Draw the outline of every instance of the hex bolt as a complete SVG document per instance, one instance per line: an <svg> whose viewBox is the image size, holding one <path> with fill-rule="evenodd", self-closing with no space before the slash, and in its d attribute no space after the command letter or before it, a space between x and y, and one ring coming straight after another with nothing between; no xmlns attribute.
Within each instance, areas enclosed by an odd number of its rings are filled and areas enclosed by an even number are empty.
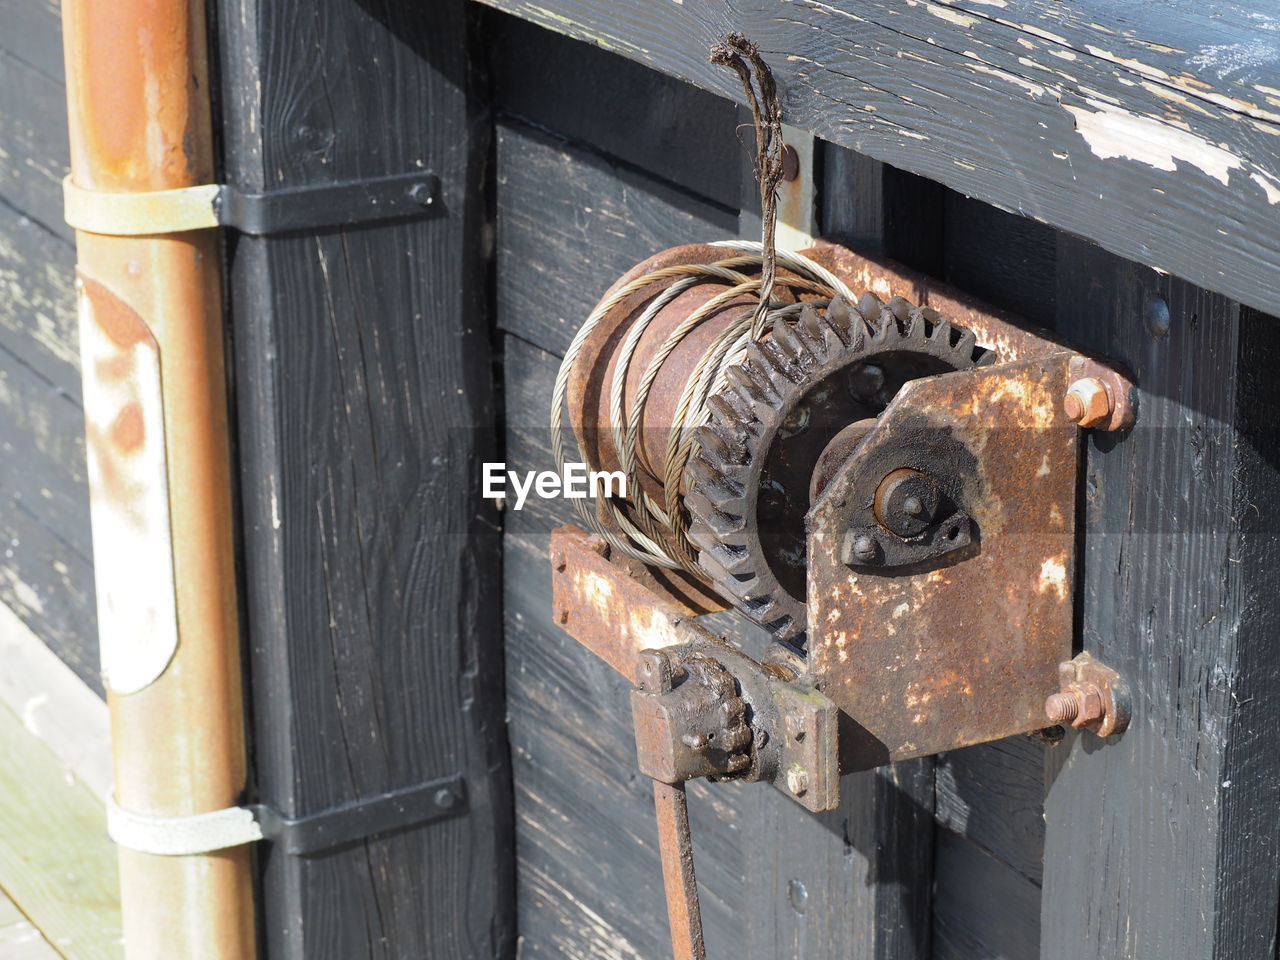
<svg viewBox="0 0 1280 960"><path fill-rule="evenodd" d="M877 558L878 552L878 544L874 538L867 536L862 536L857 539L852 546L852 554L854 558L860 562L867 563L871 563Z"/></svg>
<svg viewBox="0 0 1280 960"><path fill-rule="evenodd" d="M787 786L791 793L799 798L807 792L809 784L809 778L806 770L802 767L796 765L788 769L786 777Z"/></svg>
<svg viewBox="0 0 1280 960"><path fill-rule="evenodd" d="M1095 427L1108 421L1114 408L1114 402L1109 390L1103 381L1094 377L1078 379L1071 384L1063 400L1063 409L1069 419L1084 428Z"/></svg>
<svg viewBox="0 0 1280 960"><path fill-rule="evenodd" d="M1095 684L1089 683L1073 684L1071 689L1049 696L1045 702L1045 714L1051 724L1071 723L1075 728L1103 717L1105 711L1102 691Z"/></svg>

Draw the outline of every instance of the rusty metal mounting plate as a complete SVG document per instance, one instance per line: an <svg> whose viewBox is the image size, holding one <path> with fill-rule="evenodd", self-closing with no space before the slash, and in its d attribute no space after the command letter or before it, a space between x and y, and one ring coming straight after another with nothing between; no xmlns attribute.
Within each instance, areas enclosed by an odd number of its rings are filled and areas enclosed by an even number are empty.
<svg viewBox="0 0 1280 960"><path fill-rule="evenodd" d="M1080 432L1059 409L1073 354L1065 351L1022 361L911 381L897 395L874 430L837 473L809 515L809 680L846 714L840 736L843 770L864 769L1045 727L1043 700L1058 689L1058 662L1071 659L1075 505ZM842 539L860 505L847 495L862 472L876 469L877 456L892 448L897 458L908 448L927 460L930 438L952 449L956 441L973 457L963 499L975 526L974 543L937 565L881 575L854 571L841 560Z"/></svg>

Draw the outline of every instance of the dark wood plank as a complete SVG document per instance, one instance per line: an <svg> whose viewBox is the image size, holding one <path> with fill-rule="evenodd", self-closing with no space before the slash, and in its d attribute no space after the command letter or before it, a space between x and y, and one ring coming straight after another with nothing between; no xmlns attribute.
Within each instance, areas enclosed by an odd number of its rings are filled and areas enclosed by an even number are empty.
<svg viewBox="0 0 1280 960"><path fill-rule="evenodd" d="M738 182L731 174L746 148L735 136L736 112L734 106L720 97L592 45L577 41L514 17L490 11L484 25L485 46L490 55L494 102L502 113L587 146L614 159L733 210L738 205Z"/></svg>
<svg viewBox="0 0 1280 960"><path fill-rule="evenodd" d="M37 221L50 231L71 242L72 232L63 220L61 180L69 170L65 89L61 83L7 50L0 48L0 201Z"/></svg>
<svg viewBox="0 0 1280 960"><path fill-rule="evenodd" d="M1277 57L1258 37L1277 23L1258 3L1233 2L1207 7L1187 0L1141 9L1105 0L1008 0L999 6L980 0L933 4L817 2L799 5L770 0L748 0L729 9L719 0L656 4L641 0L485 0L498 7L737 99L737 78L707 62L708 45L728 30L739 29L761 44L780 81L787 120L822 137L950 186L959 192L1048 223L1262 309L1280 313L1280 217L1280 155L1273 147L1280 128ZM1256 55L1232 58L1230 51L1256 50Z"/></svg>
<svg viewBox="0 0 1280 960"><path fill-rule="evenodd" d="M1040 889L1019 872L966 839L947 831L940 831L936 852L939 873L965 878L965 882L940 886L936 895L933 957L937 960L1036 960L1040 955L1039 907ZM1076 958L1096 955L1086 951L1073 954ZM1123 954L1096 954L1100 956L1115 956Z"/></svg>
<svg viewBox="0 0 1280 960"><path fill-rule="evenodd" d="M63 76L63 54L59 0L0 0L0 23L5 26L0 35L0 47L61 83Z"/></svg>
<svg viewBox="0 0 1280 960"><path fill-rule="evenodd" d="M71 244L50 233L30 219L0 202L0 320L0 346L79 403L81 395L78 337L74 285L75 252Z"/></svg>
<svg viewBox="0 0 1280 960"><path fill-rule="evenodd" d="M1044 224L1005 212L952 191L945 191L942 277L968 293L981 298L995 306L1012 311L1032 324L1051 330L1055 321L1057 288L1056 259L1057 232Z"/></svg>
<svg viewBox="0 0 1280 960"><path fill-rule="evenodd" d="M1045 747L1026 737L1016 737L955 751L939 756L936 771L936 817L939 825L961 836L1039 885L1043 874L1044 816L1043 812ZM939 861L938 889L971 884L971 877L945 873L947 865ZM985 912L992 917L1004 913L1004 906L992 901Z"/></svg>
<svg viewBox="0 0 1280 960"><path fill-rule="evenodd" d="M736 236L737 215L606 158L527 127L503 125L498 128L497 187L499 193L496 298L499 328L561 354L583 321L612 282L644 258L670 246Z"/></svg>
<svg viewBox="0 0 1280 960"><path fill-rule="evenodd" d="M292 817L451 774L466 776L466 815L360 842L324 856L297 859L268 848L262 858L262 908L267 956L308 958L507 957L514 950L510 782L503 721L497 516L480 498L480 462L494 459L494 412L482 264L483 160L488 127L469 94L465 5L257 3L247 0L219 6L227 176L249 190L430 170L441 178L441 211L428 220L237 242L230 253L247 620L257 797Z"/></svg>
<svg viewBox="0 0 1280 960"><path fill-rule="evenodd" d="M85 561L91 560L92 550L89 523L82 409L62 392L0 347L0 419L5 425L0 437L0 488L4 495Z"/></svg>
<svg viewBox="0 0 1280 960"><path fill-rule="evenodd" d="M25 504L6 495L0 501L0 600L20 617L80 678L100 695L104 693L99 674L96 615L92 565L27 511ZM9 460L11 452L0 447L0 459Z"/></svg>
<svg viewBox="0 0 1280 960"><path fill-rule="evenodd" d="M1048 960L1080 956L1215 957L1271 956L1276 933L1278 785L1276 615L1274 580L1276 525L1269 507L1275 496L1276 343L1270 318L1247 316L1226 299L1117 259L1080 241L1064 238L1059 246L1058 331L1130 364L1140 387L1140 421L1129 437L1093 436L1087 449L1083 555L1079 587L1084 647L1124 673L1133 689L1134 722L1127 734L1104 746L1083 736L1054 751L1057 769L1048 792L1043 956ZM1157 322L1167 307L1167 333Z"/></svg>

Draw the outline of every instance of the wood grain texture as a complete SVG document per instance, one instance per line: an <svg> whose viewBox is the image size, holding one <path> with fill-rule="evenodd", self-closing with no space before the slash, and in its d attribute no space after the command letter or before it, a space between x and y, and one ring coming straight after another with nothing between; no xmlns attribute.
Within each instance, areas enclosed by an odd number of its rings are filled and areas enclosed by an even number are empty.
<svg viewBox="0 0 1280 960"><path fill-rule="evenodd" d="M976 845L947 831L940 831L935 854L938 870L948 875L965 878L965 882L940 886L936 895L933 957L937 960L1036 960L1040 955L1040 934L1038 918L1040 889L1023 875ZM1095 956L1084 952L1073 954L1077 958ZM1120 956L1115 954L1098 954L1097 956Z"/></svg>
<svg viewBox="0 0 1280 960"><path fill-rule="evenodd" d="M483 33L493 78L493 101L501 114L582 144L619 162L733 211L738 205L736 177L726 175L749 151L750 135L739 141L736 135L737 114L733 105L724 99L635 62L509 16L490 12L483 22ZM698 163L687 162L691 153L698 155Z"/></svg>
<svg viewBox="0 0 1280 960"><path fill-rule="evenodd" d="M52 752L23 726L21 719L0 704L0 888L17 903L29 921L38 928L67 960L119 960L123 955L115 847L105 835L105 815L101 802L79 783L68 777L62 764Z"/></svg>
<svg viewBox="0 0 1280 960"><path fill-rule="evenodd" d="M5 26L0 36L0 47L18 59L33 66L59 82L63 81L63 50L61 42L60 8L58 0L0 0L0 22Z"/></svg>
<svg viewBox="0 0 1280 960"><path fill-rule="evenodd" d="M729 238L737 234L737 214L597 154L527 127L505 122L497 131L497 215L496 292L497 318L500 328L556 353L563 353L580 325L613 281L654 252L679 244Z"/></svg>
<svg viewBox="0 0 1280 960"><path fill-rule="evenodd" d="M481 256L482 174L488 123L470 100L463 3L260 3L248 0L220 5L227 175L240 187L256 190L428 170L441 177L440 214L411 222L238 241L229 255L244 529L245 589L257 796L291 818L454 773L466 777L466 815L364 841L323 856L296 859L268 847L262 857L263 924L268 958L507 957L514 948L509 778L503 720L497 517L479 497L479 463L494 458L494 415Z"/></svg>
<svg viewBox="0 0 1280 960"><path fill-rule="evenodd" d="M780 81L785 119L822 137L950 186L960 192L1088 238L1109 249L1272 312L1280 312L1280 217L1280 173L1277 51L1263 39L1280 24L1260 3L1233 2L1209 8L1184 0L1136 15L1130 5L1101 0L1010 0L997 6L983 0L926 3L751 0L728 7L718 0L655 4L640 0L485 0L493 6L600 45L737 100L736 77L706 62L709 44L729 30L740 30L759 43Z"/></svg>
<svg viewBox="0 0 1280 960"><path fill-rule="evenodd" d="M63 219L61 180L69 170L65 88L62 83L6 49L0 48L0 202L18 210L69 242L73 240L73 232Z"/></svg>
<svg viewBox="0 0 1280 960"><path fill-rule="evenodd" d="M0 598L100 695L97 647L73 283L74 254L70 231L62 221L60 180L68 164L60 26L55 2L4 2L0 2L0 227L0 451Z"/></svg>
<svg viewBox="0 0 1280 960"><path fill-rule="evenodd" d="M936 815L939 826L955 833L1039 885L1043 874L1044 818L1043 812L1045 747L1025 737L1016 737L946 753L938 758L936 777ZM944 875L949 864L939 862L939 886L963 886L971 882L965 875ZM1002 907L992 903L987 915L1002 913Z"/></svg>
<svg viewBox="0 0 1280 960"><path fill-rule="evenodd" d="M1056 770L1048 793L1043 957L1126 956L1149 958L1271 956L1275 948L1278 871L1276 824L1280 821L1275 714L1278 686L1273 576L1277 531L1269 506L1275 495L1276 343L1270 318L1246 315L1226 299L1117 259L1081 242L1065 238L1059 244L1058 330L1131 366L1140 387L1139 424L1128 437L1091 437L1086 454L1083 549L1079 586L1084 648L1124 673L1133 691L1133 724L1127 733L1104 745L1084 735L1055 751ZM1167 334L1143 322L1161 302L1168 308Z"/></svg>

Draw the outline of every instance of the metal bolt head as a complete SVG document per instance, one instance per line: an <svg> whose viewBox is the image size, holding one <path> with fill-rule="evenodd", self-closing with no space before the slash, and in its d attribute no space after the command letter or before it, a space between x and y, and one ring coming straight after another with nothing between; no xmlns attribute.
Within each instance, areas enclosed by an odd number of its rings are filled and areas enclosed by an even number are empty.
<svg viewBox="0 0 1280 960"><path fill-rule="evenodd" d="M435 191L433 185L429 183L420 183L414 185L409 192L410 198L424 207L433 205L435 201Z"/></svg>
<svg viewBox="0 0 1280 960"><path fill-rule="evenodd" d="M855 560L862 563L873 563L879 556L879 545L873 537L863 536L855 540L851 548L852 555Z"/></svg>
<svg viewBox="0 0 1280 960"><path fill-rule="evenodd" d="M937 483L929 474L910 468L898 468L887 474L878 485L873 502L873 511L878 523L901 538L915 537L923 533L934 520L940 506L941 494Z"/></svg>
<svg viewBox="0 0 1280 960"><path fill-rule="evenodd" d="M457 802L457 796L450 788L442 788L437 790L434 796L434 801L437 807L444 809L451 809Z"/></svg>
<svg viewBox="0 0 1280 960"><path fill-rule="evenodd" d="M1070 420L1085 428L1094 427L1105 423L1110 419L1114 404L1111 394L1102 380L1092 377L1077 380L1071 384L1063 400L1063 409Z"/></svg>
<svg viewBox="0 0 1280 960"><path fill-rule="evenodd" d="M781 152L782 170L783 180L789 182L793 181L799 176L799 157L795 148L788 144L784 144Z"/></svg>
<svg viewBox="0 0 1280 960"><path fill-rule="evenodd" d="M884 387L885 377L883 369L877 365L869 363L863 363L854 368L849 377L848 381L850 391L856 396L862 398L872 397Z"/></svg>
<svg viewBox="0 0 1280 960"><path fill-rule="evenodd" d="M788 769L786 777L786 781L788 789L794 796L799 797L803 796L807 792L809 785L809 779L807 771L802 767L795 765Z"/></svg>

